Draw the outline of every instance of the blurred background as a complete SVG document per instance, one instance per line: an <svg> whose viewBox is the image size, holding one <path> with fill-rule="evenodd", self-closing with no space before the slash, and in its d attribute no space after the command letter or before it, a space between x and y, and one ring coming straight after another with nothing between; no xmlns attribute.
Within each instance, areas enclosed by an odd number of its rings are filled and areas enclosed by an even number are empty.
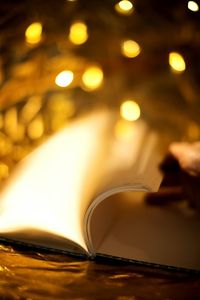
<svg viewBox="0 0 200 300"><path fill-rule="evenodd" d="M38 0L1 1L0 10L0 185L9 175L15 164L19 161L48 137L84 112L89 111L99 106L105 106L114 110L118 110L120 118L116 130L116 134L126 136L133 123L139 118L143 119L161 135L161 147L164 151L172 140L197 141L200 137L200 35L200 22L199 1L171 0L166 1L152 0L118 0L50 0L46 1Z"/></svg>

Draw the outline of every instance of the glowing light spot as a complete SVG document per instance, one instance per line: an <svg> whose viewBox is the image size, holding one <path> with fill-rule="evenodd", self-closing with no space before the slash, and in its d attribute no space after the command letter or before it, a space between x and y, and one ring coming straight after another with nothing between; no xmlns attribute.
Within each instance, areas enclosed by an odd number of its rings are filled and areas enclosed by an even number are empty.
<svg viewBox="0 0 200 300"><path fill-rule="evenodd" d="M16 108L11 108L5 112L4 119L4 127L6 134L10 136L11 138L15 135L18 123L18 119L17 112Z"/></svg>
<svg viewBox="0 0 200 300"><path fill-rule="evenodd" d="M115 10L119 13L125 15L130 15L133 11L134 10L132 2L131 2L127 0L123 0L119 2L115 5Z"/></svg>
<svg viewBox="0 0 200 300"><path fill-rule="evenodd" d="M140 108L138 104L134 101L130 100L126 100L128 101L123 102L120 107L120 114L122 118L128 121L134 121L138 119L139 119L140 115Z"/></svg>
<svg viewBox="0 0 200 300"><path fill-rule="evenodd" d="M20 116L23 123L27 123L31 121L36 115L40 109L42 105L41 97L37 96L32 96L22 109Z"/></svg>
<svg viewBox="0 0 200 300"><path fill-rule="evenodd" d="M58 85L60 87L65 87L69 86L72 82L74 77L74 75L72 71L66 70L67 71L63 71L56 76L55 81L56 85Z"/></svg>
<svg viewBox="0 0 200 300"><path fill-rule="evenodd" d="M102 85L104 74L103 76L103 72L101 68L96 66L92 66L88 68L87 68L82 77L82 81L86 90L93 90L98 88Z"/></svg>
<svg viewBox="0 0 200 300"><path fill-rule="evenodd" d="M24 139L25 133L25 129L24 125L19 123L18 120L18 113L16 109L17 108L11 108L7 111L6 112L4 118L4 128L6 133L12 140L13 141L21 141Z"/></svg>
<svg viewBox="0 0 200 300"><path fill-rule="evenodd" d="M198 4L194 1L188 1L188 9L195 12L199 10L199 8Z"/></svg>
<svg viewBox="0 0 200 300"><path fill-rule="evenodd" d="M29 125L27 129L27 131L29 138L34 139L32 140L40 138L43 135L44 131L44 125L43 121L42 116L38 115Z"/></svg>
<svg viewBox="0 0 200 300"><path fill-rule="evenodd" d="M88 38L88 36L87 27L85 23L81 22L76 22L71 25L69 35L69 39L72 43L76 45L80 45L86 42Z"/></svg>
<svg viewBox="0 0 200 300"><path fill-rule="evenodd" d="M186 65L184 59L181 54L175 52L171 52L169 55L169 64L171 67L173 71L178 72L182 72L186 69Z"/></svg>
<svg viewBox="0 0 200 300"><path fill-rule="evenodd" d="M26 42L30 44L36 44L40 42L42 37L42 24L38 22L35 22L28 26L28 27L25 32L25 34Z"/></svg>
<svg viewBox="0 0 200 300"><path fill-rule="evenodd" d="M128 40L124 41L121 45L121 51L124 56L129 58L133 58L139 55L141 51L141 49L138 43L132 40Z"/></svg>

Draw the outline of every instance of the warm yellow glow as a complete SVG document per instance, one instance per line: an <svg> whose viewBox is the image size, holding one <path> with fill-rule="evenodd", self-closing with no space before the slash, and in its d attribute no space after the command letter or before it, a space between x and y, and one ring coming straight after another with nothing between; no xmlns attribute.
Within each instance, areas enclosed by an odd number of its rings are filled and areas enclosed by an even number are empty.
<svg viewBox="0 0 200 300"><path fill-rule="evenodd" d="M82 81L84 85L84 87L88 90L93 90L98 88L102 85L103 81L103 72L101 68L96 66L92 66L88 68L87 68L82 77Z"/></svg>
<svg viewBox="0 0 200 300"><path fill-rule="evenodd" d="M193 141L196 141L200 139L200 127L197 123L193 122L190 122L190 123L187 129L187 134L189 139Z"/></svg>
<svg viewBox="0 0 200 300"><path fill-rule="evenodd" d="M133 123L122 119L118 121L115 126L115 137L120 140L124 140L126 141L132 139L134 134L134 123Z"/></svg>
<svg viewBox="0 0 200 300"><path fill-rule="evenodd" d="M0 112L0 129L4 128L3 127L4 121L3 120L3 116Z"/></svg>
<svg viewBox="0 0 200 300"><path fill-rule="evenodd" d="M0 180L7 178L9 174L9 169L7 165L3 163L0 162Z"/></svg>
<svg viewBox="0 0 200 300"><path fill-rule="evenodd" d="M16 108L13 107L6 111L4 117L4 127L6 134L7 134L11 137L14 137L17 129L18 123L18 119L17 112Z"/></svg>
<svg viewBox="0 0 200 300"><path fill-rule="evenodd" d="M121 45L121 51L123 55L129 58L133 58L139 55L141 51L141 49L138 43L132 40L128 40L124 41Z"/></svg>
<svg viewBox="0 0 200 300"><path fill-rule="evenodd" d="M3 134L0 131L0 156L2 157L7 155L11 153L13 148L13 145L11 140Z"/></svg>
<svg viewBox="0 0 200 300"><path fill-rule="evenodd" d="M126 100L128 101L123 102L120 107L120 113L122 118L128 121L134 121L138 119L139 119L140 115L140 108L138 104L134 101L130 100Z"/></svg>
<svg viewBox="0 0 200 300"><path fill-rule="evenodd" d="M30 145L23 145L17 144L19 145L15 145L13 150L12 153L12 157L15 162L17 162L21 160L30 153L31 149L32 150Z"/></svg>
<svg viewBox="0 0 200 300"><path fill-rule="evenodd" d="M24 139L25 135L25 126L22 124L18 123L18 126L17 126L15 135L12 139L15 141L22 141Z"/></svg>
<svg viewBox="0 0 200 300"><path fill-rule="evenodd" d="M15 108L11 108L7 111L6 112L4 118L4 128L6 133L12 140L13 141L22 141L25 135L25 129L24 125L19 123L18 120L18 116L17 109Z"/></svg>
<svg viewBox="0 0 200 300"><path fill-rule="evenodd" d="M174 71L177 72L182 72L186 69L186 65L184 59L181 54L180 54L176 52L171 52L169 55L169 64Z"/></svg>
<svg viewBox="0 0 200 300"><path fill-rule="evenodd" d="M199 10L199 8L198 4L194 1L188 1L188 9L195 12Z"/></svg>
<svg viewBox="0 0 200 300"><path fill-rule="evenodd" d="M67 99L61 95L57 94L56 94L52 96L51 97L48 102L48 106L49 110L53 112L54 113L64 114L65 116L70 117L74 114L75 110L75 105L73 101L68 99Z"/></svg>
<svg viewBox="0 0 200 300"><path fill-rule="evenodd" d="M38 115L29 125L27 129L27 131L29 138L34 139L32 140L40 138L43 135L44 131L44 125L43 120L41 115Z"/></svg>
<svg viewBox="0 0 200 300"><path fill-rule="evenodd" d="M52 96L51 97L48 102L49 115L50 119L50 125L52 130L55 131L59 129L66 123L67 119L74 115L75 111L75 105L73 101L65 98L67 97L62 95L56 94Z"/></svg>
<svg viewBox="0 0 200 300"><path fill-rule="evenodd" d="M119 2L115 5L115 7L116 11L121 14L127 15L131 14L134 8L133 9L133 5L132 2L131 2L127 0L123 0Z"/></svg>
<svg viewBox="0 0 200 300"><path fill-rule="evenodd" d="M85 23L81 22L76 22L72 24L70 28L69 37L70 41L76 45L80 45L86 42L88 38L88 36L87 27Z"/></svg>
<svg viewBox="0 0 200 300"><path fill-rule="evenodd" d="M39 111L42 105L41 97L37 96L32 96L34 97L31 97L22 109L21 112L20 117L23 122L26 123L30 122L36 115Z"/></svg>
<svg viewBox="0 0 200 300"><path fill-rule="evenodd" d="M30 44L36 44L40 42L42 37L42 24L38 22L35 22L28 26L28 27L25 32L26 42Z"/></svg>
<svg viewBox="0 0 200 300"><path fill-rule="evenodd" d="M56 85L58 85L60 87L66 87L70 85L72 83L74 76L73 72L68 70L66 70L61 72L56 76L55 81Z"/></svg>

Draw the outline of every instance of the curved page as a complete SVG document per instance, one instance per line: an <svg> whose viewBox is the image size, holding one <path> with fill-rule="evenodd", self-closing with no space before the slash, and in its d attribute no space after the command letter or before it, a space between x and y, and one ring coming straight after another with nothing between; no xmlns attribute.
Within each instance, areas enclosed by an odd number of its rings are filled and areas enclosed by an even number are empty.
<svg viewBox="0 0 200 300"><path fill-rule="evenodd" d="M98 253L150 263L175 267L180 268L184 268L200 270L200 234L199 236L200 222L199 215L197 211L191 209L188 204L184 199L178 202L172 201L172 203L156 205L150 204L145 200L147 195L143 192L122 193L119 197L112 196L97 207L91 218L92 231L92 242L95 242L95 233L98 222L104 224L106 213L110 206L111 211L116 210L115 217L109 229L105 233L101 240L96 246L95 252ZM101 216L97 211L102 209ZM100 207L104 204L104 207Z"/></svg>

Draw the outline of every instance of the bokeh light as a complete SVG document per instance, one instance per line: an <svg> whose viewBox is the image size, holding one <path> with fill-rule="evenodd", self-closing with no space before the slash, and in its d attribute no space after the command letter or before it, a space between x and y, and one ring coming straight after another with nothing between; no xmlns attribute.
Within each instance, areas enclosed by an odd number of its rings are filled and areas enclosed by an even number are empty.
<svg viewBox="0 0 200 300"><path fill-rule="evenodd" d="M26 30L25 33L26 42L29 44L36 44L40 42L42 37L42 24L38 22L33 22L35 23L30 24Z"/></svg>
<svg viewBox="0 0 200 300"><path fill-rule="evenodd" d="M133 11L134 7L133 9L133 5L132 2L131 2L127 0L123 0L119 2L115 5L115 9L119 14L126 15L130 15Z"/></svg>
<svg viewBox="0 0 200 300"><path fill-rule="evenodd" d="M176 52L171 52L169 55L169 64L173 71L178 72L182 72L186 69L186 65L184 59L182 55Z"/></svg>
<svg viewBox="0 0 200 300"><path fill-rule="evenodd" d="M42 104L41 97L37 96L32 96L24 106L21 111L20 118L23 123L27 123L31 121L34 118L41 108Z"/></svg>
<svg viewBox="0 0 200 300"><path fill-rule="evenodd" d="M124 41L121 45L121 51L124 56L129 58L133 58L139 55L141 51L141 49L138 43L132 40L128 40Z"/></svg>
<svg viewBox="0 0 200 300"><path fill-rule="evenodd" d="M10 154L11 153L13 148L13 144L10 138L5 135L1 132L0 133L0 156L3 157Z"/></svg>
<svg viewBox="0 0 200 300"><path fill-rule="evenodd" d="M199 8L198 4L194 1L188 1L188 9L195 12L199 10Z"/></svg>
<svg viewBox="0 0 200 300"><path fill-rule="evenodd" d="M83 85L84 83L84 88L87 90L94 90L98 88L102 85L103 81L103 76L104 78L103 72L101 68L97 66L91 66L86 69L86 70L83 74L82 79Z"/></svg>
<svg viewBox="0 0 200 300"><path fill-rule="evenodd" d="M44 124L43 119L41 115L39 115L28 125L27 129L27 133L30 139L34 140L37 139L41 138L44 132Z"/></svg>
<svg viewBox="0 0 200 300"><path fill-rule="evenodd" d="M56 85L60 87L66 87L70 85L72 83L74 76L73 72L68 70L66 70L61 72L56 76L55 81Z"/></svg>
<svg viewBox="0 0 200 300"><path fill-rule="evenodd" d="M76 22L71 25L69 35L69 39L72 43L76 45L80 45L86 42L88 38L88 36L87 27L85 23L81 22Z"/></svg>
<svg viewBox="0 0 200 300"><path fill-rule="evenodd" d="M135 101L131 100L127 100L123 102L120 107L120 114L123 119L129 121L134 121L138 119L139 119L140 115L140 108L138 104Z"/></svg>
<svg viewBox="0 0 200 300"><path fill-rule="evenodd" d="M6 111L5 115L4 116L4 128L5 132L8 136L13 137L15 135L18 121L17 111L18 110L14 107Z"/></svg>

